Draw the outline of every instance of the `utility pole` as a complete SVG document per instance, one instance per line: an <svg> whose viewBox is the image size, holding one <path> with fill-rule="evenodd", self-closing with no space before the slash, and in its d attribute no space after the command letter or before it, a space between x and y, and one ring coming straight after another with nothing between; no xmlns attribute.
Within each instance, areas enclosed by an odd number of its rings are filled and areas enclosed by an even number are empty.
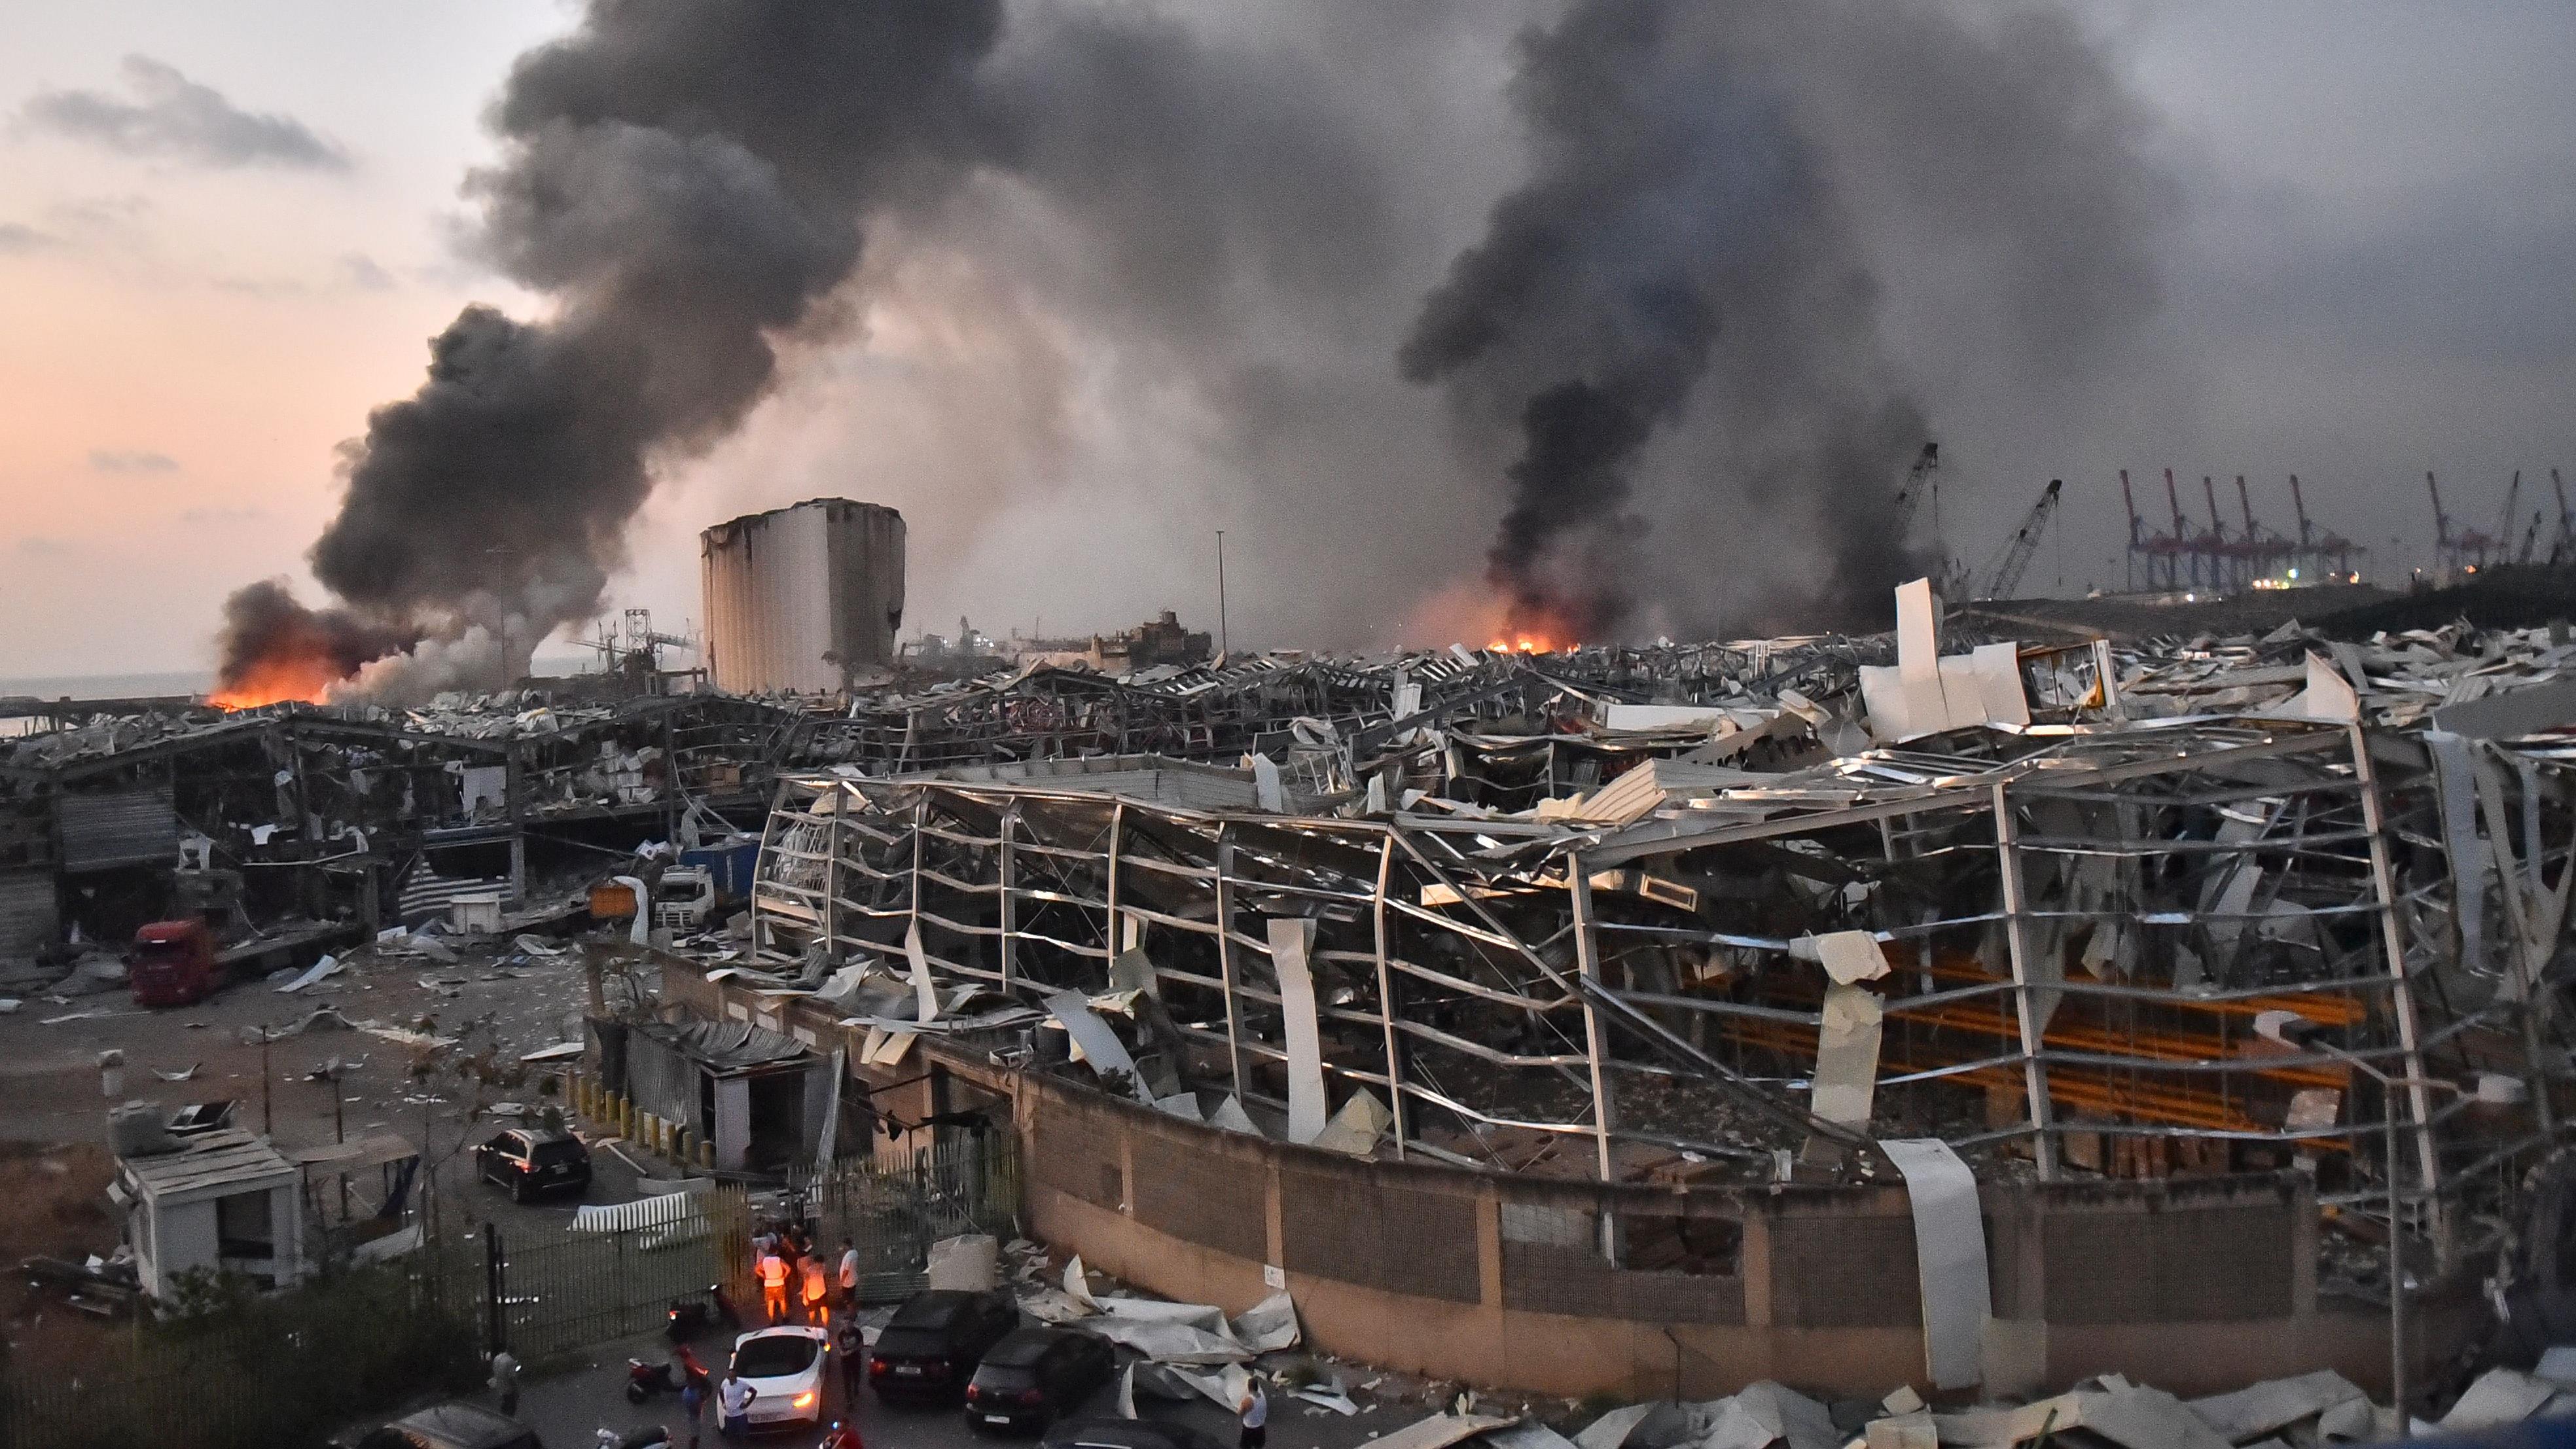
<svg viewBox="0 0 2576 1449"><path fill-rule="evenodd" d="M262 1086L263 1136L273 1136L273 1099L272 1095L269 1046L271 1038L271 1029L266 1023L259 1027L262 1058Z"/></svg>
<svg viewBox="0 0 2576 1449"><path fill-rule="evenodd" d="M1215 532L1220 611L1219 652L1221 657L1230 653L1230 640L1227 628L1227 605L1223 540L1226 531L1218 528Z"/></svg>

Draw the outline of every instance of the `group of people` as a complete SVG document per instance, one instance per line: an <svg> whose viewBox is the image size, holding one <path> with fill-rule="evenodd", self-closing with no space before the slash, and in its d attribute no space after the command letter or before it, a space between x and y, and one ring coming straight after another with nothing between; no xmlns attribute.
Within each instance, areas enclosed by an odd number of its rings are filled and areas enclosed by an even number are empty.
<svg viewBox="0 0 2576 1449"><path fill-rule="evenodd" d="M827 1265L821 1249L800 1222L766 1224L753 1240L754 1262L769 1326L795 1322L830 1328L835 1307L843 1314L834 1342L844 1377L844 1404L854 1408L865 1382L863 1339L856 1320L859 1261L854 1240L844 1237L836 1262ZM689 1449L698 1449L705 1402L713 1398L721 1431L729 1436L744 1433L756 1391L730 1370L717 1382L685 1343L673 1352L671 1376L679 1383ZM1255 1373L1237 1404L1238 1449L1265 1449L1269 1402L1262 1376ZM505 1415L516 1416L520 1370L517 1361L505 1352L493 1356L490 1382ZM863 1449L853 1420L833 1421L818 1449ZM611 1431L601 1430L603 1447L612 1441Z"/></svg>
<svg viewBox="0 0 2576 1449"><path fill-rule="evenodd" d="M827 1327L835 1303L846 1313L855 1307L859 1270L854 1240L844 1237L837 1262L827 1265L819 1245L810 1239L801 1224L791 1223L767 1228L754 1237L755 1273L761 1285L764 1310L771 1326L792 1321Z"/></svg>

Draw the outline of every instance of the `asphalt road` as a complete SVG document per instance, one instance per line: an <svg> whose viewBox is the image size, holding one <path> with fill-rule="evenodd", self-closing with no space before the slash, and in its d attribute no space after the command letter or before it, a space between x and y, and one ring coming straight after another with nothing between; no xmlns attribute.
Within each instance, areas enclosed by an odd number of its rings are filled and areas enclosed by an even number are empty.
<svg viewBox="0 0 2576 1449"><path fill-rule="evenodd" d="M663 1395L637 1407L623 1397L629 1355L657 1362L668 1356L663 1339L650 1335L588 1354L585 1367L523 1386L520 1417L538 1431L548 1449L591 1449L601 1426L625 1431L658 1421L672 1432L674 1445L686 1445L677 1396ZM836 1369L828 1378L825 1424L853 1413L862 1439L872 1449L991 1449L1016 1441L989 1438L967 1427L960 1409L890 1408L870 1393L861 1394L855 1410L842 1399ZM1269 1442L1276 1449L1353 1449L1429 1413L1427 1406L1391 1403L1348 1418L1274 1394ZM1229 1447L1236 1441L1233 1417L1210 1402L1181 1405L1144 1401L1138 1405L1144 1418L1181 1418ZM807 1449L822 1437L819 1429L763 1435L757 1442L785 1449ZM1115 1416L1115 1380L1084 1406L1084 1416ZM711 1334L694 1346L704 1362L719 1365L722 1338ZM721 1443L710 1416L702 1440L710 1447Z"/></svg>

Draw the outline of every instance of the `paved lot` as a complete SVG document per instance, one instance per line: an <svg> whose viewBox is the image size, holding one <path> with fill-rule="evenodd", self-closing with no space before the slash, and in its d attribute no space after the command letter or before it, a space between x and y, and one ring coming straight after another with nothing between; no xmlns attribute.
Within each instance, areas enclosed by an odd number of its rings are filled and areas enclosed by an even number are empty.
<svg viewBox="0 0 2576 1449"><path fill-rule="evenodd" d="M287 1026L328 1005L348 1020L412 1028L428 1017L442 1036L466 1033L471 1050L489 1045L505 1066L523 1052L576 1034L586 987L570 955L505 964L479 959L452 964L416 957L376 957L297 995L283 995L259 980L243 981L194 1006L146 1011L121 990L57 1002L32 997L0 1023L0 1138L33 1143L104 1142L107 1124L97 1055L111 1048L125 1053L123 1096L175 1105L227 1098L236 1101L236 1124L256 1131L273 1115L275 1141L286 1147L329 1143L336 1133L398 1132L438 1163L442 1231L457 1233L485 1220L528 1226L567 1220L575 1203L568 1197L522 1208L473 1179L470 1147L505 1125L492 1119L466 1120L472 1088L450 1074L426 1081L413 1075L418 1049L362 1030L317 1030L275 1041L267 1049L265 1093L261 1047L240 1040L244 1028ZM613 1203L632 1198L634 1174L613 1155L601 1152L588 1202ZM339 1082L339 1126L335 1127L332 1086L307 1079L312 1069L335 1058L356 1065ZM541 1104L532 1087L484 1089L486 1101L516 1096ZM88 1249L103 1253L114 1245L113 1230ZM174 1083L157 1073L189 1074Z"/></svg>
<svg viewBox="0 0 2576 1449"><path fill-rule="evenodd" d="M687 1443L676 1398L666 1395L636 1407L623 1397L629 1355L657 1361L667 1356L667 1345L657 1336L647 1336L589 1354L583 1367L525 1386L520 1417L538 1430L549 1449L590 1449L601 1426L627 1430L658 1421L673 1432L675 1445ZM1351 1418L1321 1411L1282 1397L1274 1397L1269 1443L1276 1449L1351 1449L1431 1412L1423 1403L1388 1403ZM968 1428L959 1409L891 1408L865 1392L854 1410L859 1433L870 1449L991 1449L1011 1441L991 1439ZM1147 1401L1138 1405L1145 1418L1181 1418L1231 1447L1235 1437L1232 1417L1211 1403L1176 1405ZM762 1435L758 1442L787 1449L804 1449L820 1440L820 1430ZM827 1422L853 1412L841 1396L835 1372L826 1400ZM1115 1415L1114 1382L1083 1408L1086 1415ZM711 1368L719 1364L720 1340L712 1335L694 1346ZM720 1444L710 1417L704 1431L704 1444Z"/></svg>

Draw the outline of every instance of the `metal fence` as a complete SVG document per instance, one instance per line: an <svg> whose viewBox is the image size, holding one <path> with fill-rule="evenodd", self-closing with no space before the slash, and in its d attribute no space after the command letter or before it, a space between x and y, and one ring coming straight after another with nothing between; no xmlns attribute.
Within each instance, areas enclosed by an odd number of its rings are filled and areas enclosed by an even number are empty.
<svg viewBox="0 0 2576 1449"><path fill-rule="evenodd" d="M845 1239L860 1256L859 1299L871 1303L897 1300L923 1287L930 1245L946 1238L982 1232L1006 1239L1014 1234L1021 1203L1019 1162L1015 1135L999 1130L947 1137L922 1150L842 1161L818 1173L804 1172L791 1181L791 1192L814 1222L817 1239L835 1261Z"/></svg>
<svg viewBox="0 0 2576 1449"><path fill-rule="evenodd" d="M623 1231L508 1234L487 1226L484 1234L458 1243L441 1266L451 1282L465 1286L486 1343L506 1345L521 1361L534 1361L653 1330L663 1324L670 1302L735 1278L748 1255L750 1212L744 1189L726 1186L690 1198L688 1210L669 1221Z"/></svg>

